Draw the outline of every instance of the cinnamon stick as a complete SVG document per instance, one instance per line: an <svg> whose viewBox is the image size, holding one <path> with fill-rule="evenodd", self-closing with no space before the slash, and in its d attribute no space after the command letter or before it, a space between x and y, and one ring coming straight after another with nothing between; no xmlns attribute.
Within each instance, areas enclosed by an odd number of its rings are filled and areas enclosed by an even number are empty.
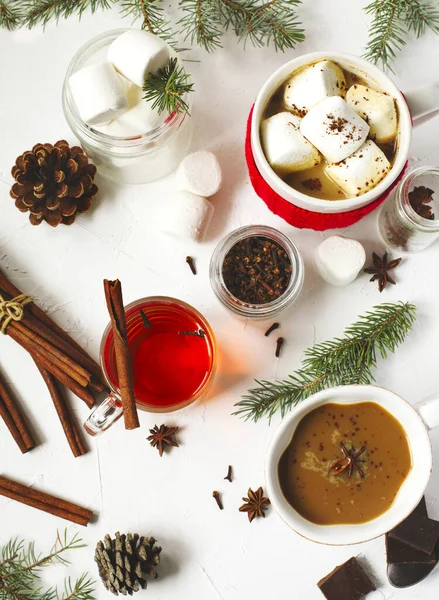
<svg viewBox="0 0 439 600"><path fill-rule="evenodd" d="M0 495L4 496L45 512L68 520L80 525L87 526L93 515L92 511L67 501L24 485L0 475Z"/></svg>
<svg viewBox="0 0 439 600"><path fill-rule="evenodd" d="M42 356L60 370L83 387L87 386L90 379L77 372L74 368L64 362L54 355L44 351L44 347L39 345L39 344L30 338L17 327L15 322L11 322L7 330L7 334L30 353L34 357L38 357Z"/></svg>
<svg viewBox="0 0 439 600"><path fill-rule="evenodd" d="M56 380L36 359L35 361L36 365L42 376L45 382L51 397L61 423L67 440L75 458L86 454L88 451L77 423L75 420Z"/></svg>
<svg viewBox="0 0 439 600"><path fill-rule="evenodd" d="M83 366L95 375L96 379L102 383L103 389L99 391L104 391L105 387L103 381L101 368L73 338L59 326L41 309L34 302L26 306L26 316L31 315L34 317L33 322L39 323L47 328L52 337L50 339L57 346L56 338L64 341L71 348L81 355L87 364L83 364L78 360L77 362ZM9 296L8 300L21 294L21 290L10 281L0 268L0 289ZM45 337L42 332L34 329L35 332ZM75 355L70 357L75 359Z"/></svg>
<svg viewBox="0 0 439 600"><path fill-rule="evenodd" d="M54 365L42 354L39 353L34 356L42 366L48 370L57 380L63 384L78 397L85 402L88 407L92 409L95 404L95 399L88 389L84 388L79 384Z"/></svg>
<svg viewBox="0 0 439 600"><path fill-rule="evenodd" d="M123 409L124 420L126 429L131 430L140 427L134 394L132 368L129 352L127 336L127 331L121 284L119 280L111 281L104 279L104 286L106 301L111 320L112 326L118 382Z"/></svg>
<svg viewBox="0 0 439 600"><path fill-rule="evenodd" d="M35 447L36 443L17 404L1 374L0 375L0 414L22 453L26 453Z"/></svg>

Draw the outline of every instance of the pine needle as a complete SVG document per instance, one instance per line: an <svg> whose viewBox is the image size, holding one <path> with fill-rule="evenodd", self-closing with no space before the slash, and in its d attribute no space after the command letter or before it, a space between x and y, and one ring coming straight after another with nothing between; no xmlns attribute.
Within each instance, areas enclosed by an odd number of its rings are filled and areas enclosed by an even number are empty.
<svg viewBox="0 0 439 600"><path fill-rule="evenodd" d="M46 590L42 589L40 575L41 569L45 566L58 562L66 566L69 562L64 555L67 551L81 548L85 546L77 534L68 540L67 529L62 537L58 532L56 544L48 555L36 555L34 543L25 544L24 540L12 539L0 549L0 600L94 600L93 582L86 573L73 582L70 577L65 582L63 593L59 593L57 589L52 587Z"/></svg>
<svg viewBox="0 0 439 600"><path fill-rule="evenodd" d="M8 1L0 1L0 28L5 28L11 31L17 28L21 23L22 18L22 14L18 4L17 0L10 0Z"/></svg>
<svg viewBox="0 0 439 600"><path fill-rule="evenodd" d="M189 93L193 91L193 84L190 80L190 76L179 63L178 58L172 58L164 68L158 70L157 73L150 73L147 78L143 88L145 100L152 103L152 108L158 111L159 115L164 111L169 113L176 112L184 112L189 113L189 106L186 98Z"/></svg>
<svg viewBox="0 0 439 600"><path fill-rule="evenodd" d="M162 4L162 0L121 0L121 11L123 15L131 17L133 21L136 19L142 19L141 28L151 33L160 37L172 45L175 45L174 37L174 33L166 16Z"/></svg>
<svg viewBox="0 0 439 600"><path fill-rule="evenodd" d="M386 359L388 352L394 353L397 347L403 342L410 331L415 320L416 306L402 302L395 304L382 304L360 317L358 321L346 329L343 337L320 343L306 350L301 368L281 382L257 381L258 387L252 389L235 405L239 409L233 414L256 421L265 416L271 419L278 410L282 417L294 406L314 393L333 386L353 384L370 384L375 380L372 371L376 366L378 355Z"/></svg>
<svg viewBox="0 0 439 600"><path fill-rule="evenodd" d="M406 45L409 33L413 32L418 38L424 34L428 28L439 34L439 10L427 0L373 0L365 9L366 13L372 16L365 53L365 58L376 64L380 63L382 67L392 70L390 64L396 57L398 52Z"/></svg>
<svg viewBox="0 0 439 600"><path fill-rule="evenodd" d="M222 16L219 4L216 0L180 0L180 6L183 11L184 15L177 23L180 27L180 32L185 35L185 39L189 39L191 42L203 47L210 52L221 46L220 38L222 34L221 23Z"/></svg>
<svg viewBox="0 0 439 600"><path fill-rule="evenodd" d="M100 9L109 9L115 0L20 0L20 4L23 15L22 24L30 28L40 24L44 26L53 18L57 23L60 18L66 18L76 14L80 18L86 9L90 9L93 13Z"/></svg>

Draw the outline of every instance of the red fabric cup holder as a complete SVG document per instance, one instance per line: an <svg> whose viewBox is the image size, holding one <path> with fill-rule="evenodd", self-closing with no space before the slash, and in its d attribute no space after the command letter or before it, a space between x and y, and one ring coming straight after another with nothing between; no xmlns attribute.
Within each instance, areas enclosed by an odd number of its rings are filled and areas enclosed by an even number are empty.
<svg viewBox="0 0 439 600"><path fill-rule="evenodd" d="M345 228L357 222L382 204L403 177L407 167L406 163L399 176L383 195L364 207L346 212L333 214L313 212L297 207L277 194L262 177L255 163L251 146L251 127L253 111L253 106L248 117L245 146L245 154L251 183L256 193L273 213L281 217L290 224L298 228L321 231L338 228Z"/></svg>

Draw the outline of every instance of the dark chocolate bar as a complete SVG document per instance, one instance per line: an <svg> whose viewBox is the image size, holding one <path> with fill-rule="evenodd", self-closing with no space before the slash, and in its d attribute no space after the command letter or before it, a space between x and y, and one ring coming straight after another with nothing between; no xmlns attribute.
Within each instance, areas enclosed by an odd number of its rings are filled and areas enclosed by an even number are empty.
<svg viewBox="0 0 439 600"><path fill-rule="evenodd" d="M376 587L355 557L353 557L341 565L337 566L334 570L318 582L318 586L321 591L327 600L360 600L367 594L372 591L376 590Z"/></svg>
<svg viewBox="0 0 439 600"><path fill-rule="evenodd" d="M439 522L424 516L413 512L409 517L389 532L389 537L399 540L401 542L429 555L433 552L436 543L439 537Z"/></svg>

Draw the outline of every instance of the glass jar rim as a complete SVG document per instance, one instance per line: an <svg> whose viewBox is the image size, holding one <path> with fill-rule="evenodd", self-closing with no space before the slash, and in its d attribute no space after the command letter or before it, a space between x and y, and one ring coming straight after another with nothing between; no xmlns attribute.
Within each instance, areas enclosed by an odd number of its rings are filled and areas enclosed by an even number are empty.
<svg viewBox="0 0 439 600"><path fill-rule="evenodd" d="M87 125L81 118L77 109L70 90L69 79L86 58L90 52L99 50L131 28L121 28L106 31L94 37L80 47L72 58L67 68L62 91L62 100L65 117L79 139L84 138L89 142L109 148L143 148L147 145L155 142L172 128L178 129L185 118L189 115L185 112L172 112L165 121L157 127L138 136L124 137L113 136L97 130ZM187 100L190 109L192 104L190 93Z"/></svg>
<svg viewBox="0 0 439 600"><path fill-rule="evenodd" d="M210 276L212 288L222 304L237 314L246 317L268 318L284 309L293 302L301 290L304 278L304 267L302 258L296 246L289 237L273 227L261 225L249 225L238 228L221 240L215 249L210 262ZM268 303L255 304L242 301L234 296L228 289L224 281L222 270L222 264L227 253L236 243L250 236L266 237L281 245L287 253L293 267L293 271L287 287L281 296Z"/></svg>
<svg viewBox="0 0 439 600"><path fill-rule="evenodd" d="M409 194L411 185L416 178L428 172L435 174L439 178L439 168L427 166L421 166L423 167L418 167L406 174L398 186L396 193L402 209L409 220L415 225L423 231L429 233L439 231L439 219L430 220L422 217L414 210L409 200Z"/></svg>

